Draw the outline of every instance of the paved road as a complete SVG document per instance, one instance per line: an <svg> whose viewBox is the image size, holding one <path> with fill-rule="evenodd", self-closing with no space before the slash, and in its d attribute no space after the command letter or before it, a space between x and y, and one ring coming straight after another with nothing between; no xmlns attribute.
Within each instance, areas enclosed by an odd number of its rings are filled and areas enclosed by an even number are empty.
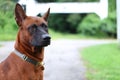
<svg viewBox="0 0 120 80"><path fill-rule="evenodd" d="M51 45L49 46L45 49L45 70L44 74L45 74L44 80L86 80L85 76L86 68L84 65L83 60L82 62L81 56L79 52L79 51L85 47L93 45L102 44L113 42L114 41L108 40L55 40L57 41L52 41ZM10 41L12 42L0 42L3 46L4 47L0 48L0 61L4 60L9 54L9 52L15 48L13 48L14 42L15 41Z"/></svg>

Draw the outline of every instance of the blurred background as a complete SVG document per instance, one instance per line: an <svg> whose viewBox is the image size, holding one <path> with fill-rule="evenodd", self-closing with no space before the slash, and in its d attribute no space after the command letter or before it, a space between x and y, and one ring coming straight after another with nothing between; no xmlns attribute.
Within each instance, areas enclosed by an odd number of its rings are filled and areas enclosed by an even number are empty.
<svg viewBox="0 0 120 80"><path fill-rule="evenodd" d="M50 14L49 21L49 32L52 36L53 39L64 38L73 38L77 39L82 38L116 38L116 0L108 0L108 16L106 18L102 19L100 19L100 18L97 14L93 13L69 13L62 13L54 14L56 13ZM16 36L16 33L18 28L14 19L14 11L15 3L16 3L20 0L0 0L0 40L14 40ZM34 0L38 3L59 2L57 3L64 2L82 2L80 3L89 2L98 2L101 0ZM25 0L28 1L30 0Z"/></svg>
<svg viewBox="0 0 120 80"><path fill-rule="evenodd" d="M45 79L43 80L120 80L120 53L120 45L118 48L117 37L117 33L116 6L116 0L108 0L108 5L106 4L108 10L105 11L108 13L106 17L102 18L95 13L52 13L52 7L51 9L51 13L49 17L48 23L49 27L49 32L53 39L51 45L46 48L45 51L45 76L44 74ZM14 11L15 5L19 0L0 0L0 61L4 60L14 48L14 43L18 29L14 17ZM46 4L55 2L56 3L70 2L71 3L83 3L98 3L102 1L107 1L107 0L20 0L21 1L25 1L27 2L34 1L38 4ZM31 6L30 11L35 12L35 8L34 10L33 7L38 5L29 5ZM104 6L99 6L103 8L98 8L98 12L100 10L104 10ZM104 11L100 11L101 15ZM56 8L59 6L55 6ZM75 6L71 6L69 7L73 7ZM44 12L47 11L46 9ZM87 8L90 9L90 7ZM41 14L38 15L41 16ZM75 10L74 8L73 11Z"/></svg>

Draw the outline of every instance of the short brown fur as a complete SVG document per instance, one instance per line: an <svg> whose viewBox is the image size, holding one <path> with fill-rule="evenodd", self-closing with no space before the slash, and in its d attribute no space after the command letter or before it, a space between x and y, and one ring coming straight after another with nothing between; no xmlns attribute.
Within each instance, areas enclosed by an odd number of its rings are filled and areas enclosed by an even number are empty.
<svg viewBox="0 0 120 80"><path fill-rule="evenodd" d="M29 41L31 38L31 37L26 30L29 26L29 25L33 24L40 25L42 23L46 24L47 26L47 20L49 13L50 9L48 9L48 10L43 17L35 17L27 16L19 4L16 4L15 11L15 15L16 23L18 24L19 28L18 34L16 40L15 45L15 49L26 55L31 58L37 61L42 62L44 58L44 47L40 48L40 50L38 50L35 54L34 51L34 46L31 46L29 42ZM23 60L14 53L14 52L15 51L11 52L9 56L8 56L6 60L3 61L0 65L0 80L43 80L43 66L36 66L28 62Z"/></svg>

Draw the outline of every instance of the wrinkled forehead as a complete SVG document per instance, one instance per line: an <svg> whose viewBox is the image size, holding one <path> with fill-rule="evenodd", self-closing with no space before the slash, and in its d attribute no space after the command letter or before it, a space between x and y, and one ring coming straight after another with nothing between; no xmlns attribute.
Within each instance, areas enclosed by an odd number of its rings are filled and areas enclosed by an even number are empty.
<svg viewBox="0 0 120 80"><path fill-rule="evenodd" d="M30 17L27 17L24 21L23 25L27 27L28 27L34 24L39 26L40 25L44 23L46 26L47 24L47 22L41 17L34 17L28 16Z"/></svg>

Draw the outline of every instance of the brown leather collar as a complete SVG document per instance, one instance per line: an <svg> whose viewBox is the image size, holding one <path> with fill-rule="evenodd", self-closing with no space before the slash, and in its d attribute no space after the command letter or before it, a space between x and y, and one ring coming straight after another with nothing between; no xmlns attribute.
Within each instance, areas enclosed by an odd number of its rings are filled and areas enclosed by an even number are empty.
<svg viewBox="0 0 120 80"><path fill-rule="evenodd" d="M44 64L45 63L41 62L35 60L31 58L30 58L24 54L23 54L17 50L15 48L14 53L22 59L30 63L31 63L36 66L43 66Z"/></svg>

